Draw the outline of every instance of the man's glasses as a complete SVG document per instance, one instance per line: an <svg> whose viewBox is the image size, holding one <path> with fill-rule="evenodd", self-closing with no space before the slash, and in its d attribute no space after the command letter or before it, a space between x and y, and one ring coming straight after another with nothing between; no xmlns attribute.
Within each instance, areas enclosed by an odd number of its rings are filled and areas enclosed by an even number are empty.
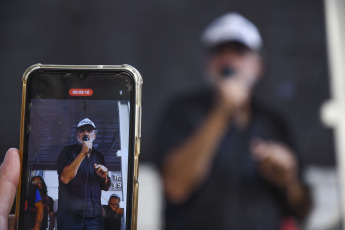
<svg viewBox="0 0 345 230"><path fill-rule="evenodd" d="M44 182L41 180L38 181L32 181L32 184L36 184Z"/></svg>

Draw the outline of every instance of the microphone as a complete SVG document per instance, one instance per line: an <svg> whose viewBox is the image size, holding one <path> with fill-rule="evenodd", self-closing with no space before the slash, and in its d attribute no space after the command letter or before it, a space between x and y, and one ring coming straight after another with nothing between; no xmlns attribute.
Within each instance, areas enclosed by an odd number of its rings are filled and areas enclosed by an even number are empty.
<svg viewBox="0 0 345 230"><path fill-rule="evenodd" d="M236 73L235 69L229 66L226 66L222 69L221 74L223 77L224 78L231 77Z"/></svg>
<svg viewBox="0 0 345 230"><path fill-rule="evenodd" d="M88 135L84 135L82 138L83 141L88 141L89 140L89 136Z"/></svg>
<svg viewBox="0 0 345 230"><path fill-rule="evenodd" d="M89 136L87 135L83 135L82 140L84 141L88 141L89 140ZM88 153L91 153L91 149L90 150L89 148Z"/></svg>

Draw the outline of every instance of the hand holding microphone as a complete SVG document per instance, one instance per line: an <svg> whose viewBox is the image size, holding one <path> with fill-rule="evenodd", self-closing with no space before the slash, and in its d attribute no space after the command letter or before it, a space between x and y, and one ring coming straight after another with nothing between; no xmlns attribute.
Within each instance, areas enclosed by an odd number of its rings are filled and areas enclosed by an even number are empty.
<svg viewBox="0 0 345 230"><path fill-rule="evenodd" d="M245 81L236 75L231 75L221 80L218 85L218 94L216 100L216 104L218 108L222 110L225 115L230 118L234 113L242 108L248 101L250 97L250 88Z"/></svg>
<svg viewBox="0 0 345 230"><path fill-rule="evenodd" d="M254 83L253 80L254 78L248 73L238 66L236 67L229 65L224 65L220 70L217 84L218 92L216 99L216 108L220 110L228 120L235 114L244 109L249 102L252 89Z"/></svg>
<svg viewBox="0 0 345 230"><path fill-rule="evenodd" d="M88 135L84 135L82 138L83 141L82 146L82 152L86 154L85 155L91 152L92 148L92 142L88 139L90 139Z"/></svg>

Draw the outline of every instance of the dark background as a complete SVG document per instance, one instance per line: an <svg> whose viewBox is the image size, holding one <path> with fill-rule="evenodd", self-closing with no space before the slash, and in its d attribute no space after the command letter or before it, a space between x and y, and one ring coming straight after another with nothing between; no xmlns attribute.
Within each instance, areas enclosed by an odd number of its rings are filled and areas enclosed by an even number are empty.
<svg viewBox="0 0 345 230"><path fill-rule="evenodd" d="M93 147L102 153L107 167L110 171L121 171L121 157L116 157L117 150L121 150L121 144L119 122L118 101L110 100L57 100L51 99L47 100L41 99L31 100L30 119L30 123L28 149L28 166L34 170L57 170L57 159L62 149L66 146L76 144L76 129L79 122L86 117L92 120L95 124L97 128L97 132L96 139L93 143Z"/></svg>
<svg viewBox="0 0 345 230"><path fill-rule="evenodd" d="M198 40L205 26L214 18L229 11L236 11L244 15L257 24L263 36L266 67L266 75L258 90L259 97L284 114L298 141L303 160L308 164L334 165L335 161L332 132L321 125L319 117L319 106L330 96L327 64L324 13L322 0L307 1L269 0L256 1L244 0L176 0L172 1L160 0L105 1L85 0L17 1L0 1L0 66L1 86L0 95L1 105L0 126L0 161L8 147L19 146L21 95L21 77L26 68L35 63L56 64L120 64L127 63L136 67L141 73L144 79L143 92L142 150L141 159L145 162L153 159L154 140L152 136L155 124L165 103L176 95L200 83L203 55Z"/></svg>

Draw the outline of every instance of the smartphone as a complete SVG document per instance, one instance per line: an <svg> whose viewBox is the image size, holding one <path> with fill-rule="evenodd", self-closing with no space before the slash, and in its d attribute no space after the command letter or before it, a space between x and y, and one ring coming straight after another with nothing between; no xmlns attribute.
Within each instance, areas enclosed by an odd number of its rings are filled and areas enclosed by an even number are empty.
<svg viewBox="0 0 345 230"><path fill-rule="evenodd" d="M138 162L140 150L141 130L141 92L143 80L139 72L130 65L95 65L81 66L36 64L28 68L23 76L22 110L20 144L21 172L20 183L17 192L16 215L16 229L52 229L55 225L59 230L68 229L108 229L135 230L137 225L138 181Z"/></svg>

